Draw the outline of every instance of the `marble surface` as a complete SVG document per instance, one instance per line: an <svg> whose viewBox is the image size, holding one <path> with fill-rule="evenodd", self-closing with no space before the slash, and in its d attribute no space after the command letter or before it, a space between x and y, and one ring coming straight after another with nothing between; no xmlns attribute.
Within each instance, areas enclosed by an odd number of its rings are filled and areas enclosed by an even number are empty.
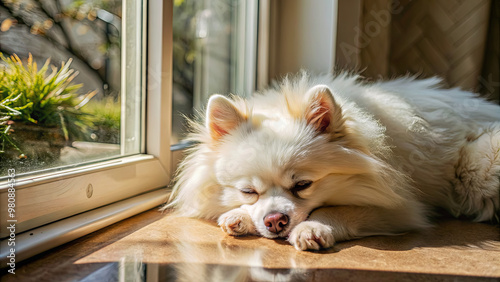
<svg viewBox="0 0 500 282"><path fill-rule="evenodd" d="M284 240L272 240L253 236L233 237L226 235L214 223L196 219L178 218L152 210L121 222L48 252L25 263L18 268L15 275L3 276L2 281L117 281L124 277L129 281L331 281L332 277L340 281L358 280L367 281L500 281L500 226L451 219L441 221L433 229L396 236L379 236L338 243L332 249L315 252L298 252Z"/></svg>

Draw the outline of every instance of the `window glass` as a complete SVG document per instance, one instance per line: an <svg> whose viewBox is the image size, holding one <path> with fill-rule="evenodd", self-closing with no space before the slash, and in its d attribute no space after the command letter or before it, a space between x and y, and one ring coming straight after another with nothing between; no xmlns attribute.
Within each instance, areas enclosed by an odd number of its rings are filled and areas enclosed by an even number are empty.
<svg viewBox="0 0 500 282"><path fill-rule="evenodd" d="M70 0L22 1L0 0L0 50L2 57L0 64L0 176L5 176L8 169L14 168L17 174L36 172L56 168L62 169L71 166L140 152L141 98L142 89L141 66L142 7L141 1L121 0ZM123 116L135 118L136 122L131 122Z"/></svg>
<svg viewBox="0 0 500 282"><path fill-rule="evenodd" d="M173 19L173 129L171 144L177 144L185 134L184 116L192 117L199 110L203 108L210 95L216 93L222 94L249 95L254 89L256 56L255 49L256 43L257 15L256 11L257 1L231 0L175 0L174 4Z"/></svg>

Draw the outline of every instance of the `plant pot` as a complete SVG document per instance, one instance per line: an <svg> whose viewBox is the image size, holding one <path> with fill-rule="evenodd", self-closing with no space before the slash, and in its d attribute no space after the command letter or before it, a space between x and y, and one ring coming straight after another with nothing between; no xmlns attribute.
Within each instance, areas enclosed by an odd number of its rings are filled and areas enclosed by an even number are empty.
<svg viewBox="0 0 500 282"><path fill-rule="evenodd" d="M34 161L47 162L52 162L58 160L60 156L62 148L66 146L68 142L65 139L62 130L57 127L45 127L35 124L31 124L19 122L15 122L12 126L13 131L11 136L16 145L20 148L25 157ZM20 158L20 152L14 148L9 147L5 154L4 158L6 157L10 159L16 159Z"/></svg>

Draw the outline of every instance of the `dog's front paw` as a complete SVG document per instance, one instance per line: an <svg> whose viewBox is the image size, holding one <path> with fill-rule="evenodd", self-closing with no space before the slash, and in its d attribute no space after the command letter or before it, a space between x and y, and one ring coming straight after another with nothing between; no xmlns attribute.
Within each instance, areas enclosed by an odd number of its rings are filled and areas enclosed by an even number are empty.
<svg viewBox="0 0 500 282"><path fill-rule="evenodd" d="M329 248L333 246L335 241L334 239L332 227L318 222L312 221L304 221L297 225L291 232L289 236L288 240L296 249L301 251L306 250L318 250L321 248Z"/></svg>
<svg viewBox="0 0 500 282"><path fill-rule="evenodd" d="M222 230L231 235L236 236L251 234L256 234L256 230L251 218L249 214L245 211L241 209L235 209L221 215L218 220L218 224Z"/></svg>

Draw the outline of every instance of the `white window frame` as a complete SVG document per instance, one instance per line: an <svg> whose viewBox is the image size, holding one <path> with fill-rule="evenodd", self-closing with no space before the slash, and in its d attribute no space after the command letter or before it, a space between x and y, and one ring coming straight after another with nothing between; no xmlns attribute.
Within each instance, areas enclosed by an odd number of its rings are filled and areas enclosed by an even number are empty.
<svg viewBox="0 0 500 282"><path fill-rule="evenodd" d="M235 90L235 94L245 97L250 97L255 90L256 86L257 50L259 44L246 44L249 42L257 42L258 34L258 27L254 24L256 19L259 20L259 0L245 0L236 7L236 12L238 16L233 19L233 25L235 25L237 29L234 33L236 40L232 44L233 61L244 62L231 67L233 81L231 83L232 87L230 88Z"/></svg>
<svg viewBox="0 0 500 282"><path fill-rule="evenodd" d="M13 223L16 227L15 238L16 261L22 260L87 234L128 217L164 203L168 195L165 187L169 184L172 168L172 156L170 148L171 122L172 56L172 0L160 1L143 1L143 23L142 54L133 54L143 56L143 90L147 80L147 92L143 91L147 103L143 103L142 120L143 154L129 156L52 173L15 178L15 222L9 221L7 209L9 183L0 183L0 238L5 238L0 243L0 264L5 265L10 248L8 244L9 231L6 227ZM124 49L125 57L130 54ZM124 101L125 109L129 101ZM125 119L130 118L125 112ZM126 147L122 152L128 152ZM146 70L146 57L148 61Z"/></svg>

